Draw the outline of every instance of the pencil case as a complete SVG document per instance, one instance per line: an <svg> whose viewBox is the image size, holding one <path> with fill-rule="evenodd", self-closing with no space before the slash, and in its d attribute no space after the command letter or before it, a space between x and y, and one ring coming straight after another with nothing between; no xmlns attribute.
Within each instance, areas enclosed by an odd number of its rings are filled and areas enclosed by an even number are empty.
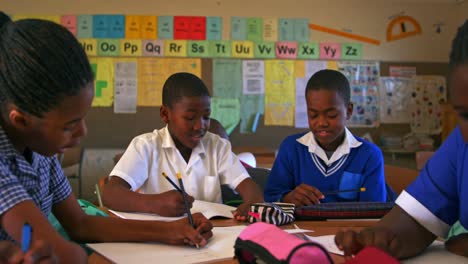
<svg viewBox="0 0 468 264"><path fill-rule="evenodd" d="M272 203L255 203L251 204L247 219L249 223L264 222L276 225L282 225L290 223L294 221L294 217L295 205L291 203L283 203L276 202Z"/></svg>
<svg viewBox="0 0 468 264"><path fill-rule="evenodd" d="M239 263L243 264L264 263L274 264L279 263L283 263L300 264L304 263L327 264L333 263L332 259L325 248L316 242L308 241L303 240L280 229L274 225L259 222L250 225L244 229L236 240L234 247L235 255L238 259Z"/></svg>

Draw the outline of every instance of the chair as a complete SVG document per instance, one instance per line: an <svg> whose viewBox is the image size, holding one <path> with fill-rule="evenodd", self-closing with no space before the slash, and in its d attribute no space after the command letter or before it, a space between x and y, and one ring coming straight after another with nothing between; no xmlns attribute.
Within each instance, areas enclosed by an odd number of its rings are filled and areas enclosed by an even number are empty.
<svg viewBox="0 0 468 264"><path fill-rule="evenodd" d="M77 179L78 183L78 198L81 198L82 194L82 168L84 157L84 152L85 148L82 146L79 146L67 149L66 151L58 157L65 174L69 179Z"/></svg>
<svg viewBox="0 0 468 264"><path fill-rule="evenodd" d="M270 170L269 169L261 168L248 168L246 169L249 174L254 182L260 187L262 194L263 194L270 172ZM240 195L235 192L227 185L221 185L221 188L223 203L231 205L237 205L241 203L242 203Z"/></svg>
<svg viewBox="0 0 468 264"><path fill-rule="evenodd" d="M397 195L399 195L410 183L416 179L419 174L419 171L411 169L384 164L384 173L387 184L390 185Z"/></svg>

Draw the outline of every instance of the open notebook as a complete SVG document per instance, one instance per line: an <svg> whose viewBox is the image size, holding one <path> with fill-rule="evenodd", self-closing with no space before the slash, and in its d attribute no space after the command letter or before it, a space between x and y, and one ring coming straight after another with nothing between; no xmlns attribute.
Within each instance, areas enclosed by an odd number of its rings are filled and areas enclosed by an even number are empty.
<svg viewBox="0 0 468 264"><path fill-rule="evenodd" d="M200 212L208 219L216 217L233 218L232 211L236 210L236 208L231 206L226 205L217 203L206 202L206 201L195 200L191 209L191 214L195 213ZM174 221L182 218L186 216L176 217L168 217L160 216L156 214L140 213L132 213L109 210L109 211L118 216L125 219L144 220Z"/></svg>

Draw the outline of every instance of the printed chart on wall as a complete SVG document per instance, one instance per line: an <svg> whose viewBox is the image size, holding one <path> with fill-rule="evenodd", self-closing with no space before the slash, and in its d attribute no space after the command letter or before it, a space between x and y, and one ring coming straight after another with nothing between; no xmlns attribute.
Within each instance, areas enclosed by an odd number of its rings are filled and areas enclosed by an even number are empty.
<svg viewBox="0 0 468 264"><path fill-rule="evenodd" d="M428 75L426 76L417 76L413 77L413 90L411 96L411 100L409 109L411 113L411 120L410 124L412 132L416 133L437 134L441 132L442 128L442 106L446 101L446 84L444 76L432 76Z"/></svg>
<svg viewBox="0 0 468 264"><path fill-rule="evenodd" d="M410 123L411 117L408 108L413 88L413 83L411 78L403 77L380 77L380 121L383 123Z"/></svg>
<svg viewBox="0 0 468 264"><path fill-rule="evenodd" d="M351 101L354 105L354 110L350 120L348 122L348 126L357 127L375 127L379 125L379 79L380 71L378 62L338 62L338 70L344 74L349 80L351 91Z"/></svg>

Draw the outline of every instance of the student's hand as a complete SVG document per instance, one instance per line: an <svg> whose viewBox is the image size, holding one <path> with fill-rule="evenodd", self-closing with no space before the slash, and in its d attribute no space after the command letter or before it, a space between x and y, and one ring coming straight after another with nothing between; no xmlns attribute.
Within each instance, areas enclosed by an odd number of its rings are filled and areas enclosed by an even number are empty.
<svg viewBox="0 0 468 264"><path fill-rule="evenodd" d="M320 204L320 199L324 199L324 195L316 188L312 186L305 184L301 184L298 186L292 191L287 194L283 197L282 202L290 203L294 203L296 207L304 206L312 204Z"/></svg>
<svg viewBox="0 0 468 264"><path fill-rule="evenodd" d="M379 248L393 256L398 256L398 254L401 249L401 243L399 243L398 238L388 229L381 227L377 227L373 228L368 228L363 230L359 233L353 230L347 230L338 232L335 237L335 242L338 248L344 252L345 257L349 257L354 255L358 253L361 249L367 246L374 246Z"/></svg>
<svg viewBox="0 0 468 264"><path fill-rule="evenodd" d="M157 195L159 200L157 202L160 207L157 213L163 216L175 217L184 215L186 212L183 197L181 193L175 190L171 190ZM193 197L187 194L187 199L190 209L194 201Z"/></svg>
<svg viewBox="0 0 468 264"><path fill-rule="evenodd" d="M243 221L243 222L247 221L248 213L250 209L250 203L241 203L233 213L234 218L239 221Z"/></svg>
<svg viewBox="0 0 468 264"><path fill-rule="evenodd" d="M451 252L455 254L460 255L466 257L468 257L468 233L464 233L450 238L445 244L446 249Z"/></svg>
<svg viewBox="0 0 468 264"><path fill-rule="evenodd" d="M202 247L206 245L208 239L212 237L212 229L213 227L210 221L200 213L196 213L192 215L192 216L196 230L189 224L188 218L181 219L173 222L171 222L172 227L168 232L167 241L162 241L169 244L180 245L184 244L195 245Z"/></svg>
<svg viewBox="0 0 468 264"><path fill-rule="evenodd" d="M7 263L12 264L21 263L25 264L34 263L58 263L57 257L53 254L51 245L48 244L41 240L35 240L32 244L30 249L24 254L18 246L13 243L9 241L0 241L0 263Z"/></svg>

